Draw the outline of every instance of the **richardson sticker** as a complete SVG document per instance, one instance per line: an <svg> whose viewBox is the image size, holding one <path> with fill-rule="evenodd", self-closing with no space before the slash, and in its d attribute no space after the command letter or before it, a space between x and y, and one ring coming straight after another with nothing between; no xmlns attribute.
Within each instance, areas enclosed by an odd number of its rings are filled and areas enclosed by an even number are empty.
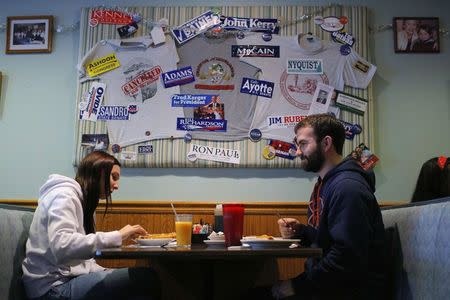
<svg viewBox="0 0 450 300"><path fill-rule="evenodd" d="M177 118L177 130L190 131L206 131L225 132L227 127L227 120L211 120L205 119L183 118Z"/></svg>
<svg viewBox="0 0 450 300"><path fill-rule="evenodd" d="M133 21L132 16L126 13L119 11L115 10L101 9L94 9L91 13L89 21L89 25L93 27L97 26L99 24L106 24L123 25L131 23Z"/></svg>
<svg viewBox="0 0 450 300"><path fill-rule="evenodd" d="M93 82L91 86L86 98L86 105L83 105L83 109L80 112L80 116L82 120L97 121L100 109L101 104L103 100L106 87L106 84L97 82Z"/></svg>
<svg viewBox="0 0 450 300"><path fill-rule="evenodd" d="M276 156L287 159L291 159L291 160L297 157L296 152L297 154L297 149L295 145L291 143L286 142L277 140L268 140L268 145L272 147L275 151L275 156Z"/></svg>
<svg viewBox="0 0 450 300"><path fill-rule="evenodd" d="M236 164L240 164L240 150L219 148L211 147L202 145L194 144L190 144L190 150L187 156L189 160L194 161L197 159L201 159L220 162Z"/></svg>
<svg viewBox="0 0 450 300"><path fill-rule="evenodd" d="M153 145L147 145L143 146L138 146L138 154L148 154L153 153Z"/></svg>
<svg viewBox="0 0 450 300"><path fill-rule="evenodd" d="M267 124L270 129L287 128L294 128L296 124L303 120L307 116L297 115L291 115L289 116L271 116L267 117Z"/></svg>
<svg viewBox="0 0 450 300"><path fill-rule="evenodd" d="M100 74L110 71L119 67L120 63L114 53L105 56L97 59L86 64L85 67L90 77L94 77Z"/></svg>
<svg viewBox="0 0 450 300"><path fill-rule="evenodd" d="M344 28L344 24L342 24L340 18L338 18L334 16L328 16L323 19L323 23L319 25L322 29L328 32L331 32L338 31Z"/></svg>
<svg viewBox="0 0 450 300"><path fill-rule="evenodd" d="M194 81L195 79L191 65L187 67L176 70L171 71L164 73L161 75L163 83L166 89L167 88L172 87L178 85L183 85Z"/></svg>
<svg viewBox="0 0 450 300"><path fill-rule="evenodd" d="M231 54L232 57L252 57L273 58L280 58L280 46L258 45L232 45Z"/></svg>
<svg viewBox="0 0 450 300"><path fill-rule="evenodd" d="M269 19L251 18L229 17L222 16L220 19L221 23L221 27L226 30L254 31L257 32L266 32L276 34L279 32L278 19Z"/></svg>
<svg viewBox="0 0 450 300"><path fill-rule="evenodd" d="M129 110L128 106L100 106L100 111L98 116L98 120L106 120L110 121L115 120L129 120Z"/></svg>
<svg viewBox="0 0 450 300"><path fill-rule="evenodd" d="M248 78L244 77L242 83L240 91L242 93L250 94L268 98L272 98L274 83L272 82L265 81Z"/></svg>
<svg viewBox="0 0 450 300"><path fill-rule="evenodd" d="M367 108L367 100L340 91L336 91L336 106L340 108L363 116Z"/></svg>
<svg viewBox="0 0 450 300"><path fill-rule="evenodd" d="M213 102L213 99L215 99L219 98L219 95L196 94L195 95L191 94L176 94L171 97L172 101L172 107L195 107L208 105Z"/></svg>
<svg viewBox="0 0 450 300"><path fill-rule="evenodd" d="M219 16L211 11L208 11L183 24L182 25L171 30L172 34L179 44L182 44L193 38L199 34L214 26L219 24L220 20Z"/></svg>
<svg viewBox="0 0 450 300"><path fill-rule="evenodd" d="M323 63L322 59L288 59L287 62L287 74L319 74L317 75L323 74Z"/></svg>

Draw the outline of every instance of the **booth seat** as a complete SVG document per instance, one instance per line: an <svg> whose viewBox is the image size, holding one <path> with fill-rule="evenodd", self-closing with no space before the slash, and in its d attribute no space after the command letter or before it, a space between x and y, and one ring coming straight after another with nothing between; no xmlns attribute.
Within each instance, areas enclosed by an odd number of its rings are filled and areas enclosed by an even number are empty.
<svg viewBox="0 0 450 300"><path fill-rule="evenodd" d="M382 214L385 227L390 246L387 255L388 276L387 280L390 299L450 299L450 197L440 199L399 206L393 206L382 209Z"/></svg>

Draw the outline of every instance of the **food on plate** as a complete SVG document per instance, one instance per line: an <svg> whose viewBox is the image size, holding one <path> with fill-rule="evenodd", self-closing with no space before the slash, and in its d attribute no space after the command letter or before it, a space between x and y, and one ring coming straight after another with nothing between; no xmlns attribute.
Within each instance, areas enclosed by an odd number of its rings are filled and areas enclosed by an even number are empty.
<svg viewBox="0 0 450 300"><path fill-rule="evenodd" d="M154 234L142 235L137 238L139 239L169 239L167 238L175 239L176 237L176 233L174 232L170 233L168 233Z"/></svg>
<svg viewBox="0 0 450 300"><path fill-rule="evenodd" d="M258 235L254 237L257 239L264 239L273 240L274 238L275 237L268 235L264 234L262 235Z"/></svg>

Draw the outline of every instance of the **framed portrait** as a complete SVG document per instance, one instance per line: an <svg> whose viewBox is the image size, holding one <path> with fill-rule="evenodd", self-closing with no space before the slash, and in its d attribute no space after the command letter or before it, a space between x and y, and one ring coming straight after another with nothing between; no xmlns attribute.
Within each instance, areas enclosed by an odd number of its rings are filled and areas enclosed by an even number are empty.
<svg viewBox="0 0 450 300"><path fill-rule="evenodd" d="M10 17L7 17L7 30L6 53L9 54L32 53L50 53L52 49L53 18L54 16L14 16Z"/></svg>
<svg viewBox="0 0 450 300"><path fill-rule="evenodd" d="M395 50L396 53L440 53L439 32L439 19L435 17L395 17L393 20L394 42Z"/></svg>

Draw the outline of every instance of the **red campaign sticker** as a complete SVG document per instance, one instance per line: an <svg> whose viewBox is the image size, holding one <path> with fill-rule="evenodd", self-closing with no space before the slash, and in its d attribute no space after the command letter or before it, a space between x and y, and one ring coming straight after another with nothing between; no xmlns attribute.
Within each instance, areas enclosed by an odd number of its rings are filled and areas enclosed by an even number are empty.
<svg viewBox="0 0 450 300"><path fill-rule="evenodd" d="M344 25L348 23L348 18L345 16L341 16L339 19L340 23Z"/></svg>
<svg viewBox="0 0 450 300"><path fill-rule="evenodd" d="M92 11L90 16L89 25L93 27L97 26L99 24L126 25L131 23L132 21L132 16L126 13L114 10L108 10L100 9L98 10L94 10Z"/></svg>

